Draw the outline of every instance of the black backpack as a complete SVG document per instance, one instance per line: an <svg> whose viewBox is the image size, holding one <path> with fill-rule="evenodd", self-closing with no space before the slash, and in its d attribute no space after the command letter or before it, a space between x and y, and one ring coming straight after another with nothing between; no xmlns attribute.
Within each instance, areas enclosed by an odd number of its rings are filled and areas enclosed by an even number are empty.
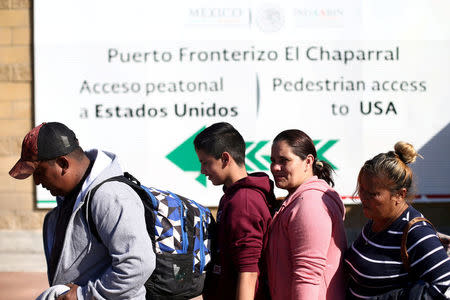
<svg viewBox="0 0 450 300"><path fill-rule="evenodd" d="M144 186L126 171L123 176L112 177L100 183L91 190L85 211L90 208L90 201L99 187L104 183L114 181L122 182L130 186L140 197L144 206L146 225L146 229L151 239L156 258L156 268L145 284L147 294L145 299L189 299L200 295L203 291L206 269L211 259L211 238L215 222L210 210L194 201L170 192ZM90 229L94 236L101 241L90 212L88 218Z"/></svg>

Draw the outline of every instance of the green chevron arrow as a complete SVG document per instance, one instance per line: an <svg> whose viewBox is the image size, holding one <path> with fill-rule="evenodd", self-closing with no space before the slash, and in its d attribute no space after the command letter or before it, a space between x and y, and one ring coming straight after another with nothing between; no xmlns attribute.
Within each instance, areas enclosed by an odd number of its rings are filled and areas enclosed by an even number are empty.
<svg viewBox="0 0 450 300"><path fill-rule="evenodd" d="M207 127L205 126L196 132L185 141L166 156L167 160L168 159L184 171L194 171L198 172L201 167L197 156L194 147L193 142L197 134ZM205 175L201 174L195 179L201 184L206 187L207 179Z"/></svg>
<svg viewBox="0 0 450 300"><path fill-rule="evenodd" d="M254 143L252 142L245 142L246 148L247 149ZM253 169L246 163L245 162L246 169L249 171L253 171Z"/></svg>
<svg viewBox="0 0 450 300"><path fill-rule="evenodd" d="M325 161L330 164L333 169L336 170L338 169L335 165L331 163L328 159L324 157L324 153L335 144L339 141L337 140L328 140L323 146L318 149L317 150L317 156L319 160L321 160ZM316 145L322 140L315 140L312 142Z"/></svg>
<svg viewBox="0 0 450 300"><path fill-rule="evenodd" d="M252 162L259 170L269 170L266 166L256 159L256 153L268 143L270 141L261 141L256 144L256 145L251 151L246 154L246 160L248 160ZM255 143L253 142L246 142L246 148L248 148ZM248 171L253 171L253 168L252 168L246 164L246 167Z"/></svg>

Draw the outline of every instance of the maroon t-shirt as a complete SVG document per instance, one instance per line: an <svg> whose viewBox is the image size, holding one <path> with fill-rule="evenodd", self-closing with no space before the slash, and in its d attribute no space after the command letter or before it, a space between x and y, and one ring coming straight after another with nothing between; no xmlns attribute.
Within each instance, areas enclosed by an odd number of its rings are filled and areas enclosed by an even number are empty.
<svg viewBox="0 0 450 300"><path fill-rule="evenodd" d="M273 183L265 173L253 173L230 186L224 190L224 194L220 201L217 216L217 237L216 244L218 249L213 271L218 276L218 280L212 283L207 280L209 292L204 295L204 299L235 299L238 275L239 272L258 272L259 275L256 288L255 299L267 299L269 296L265 281L264 261L262 257L266 243L266 235L271 219L268 203L274 199L273 188Z"/></svg>

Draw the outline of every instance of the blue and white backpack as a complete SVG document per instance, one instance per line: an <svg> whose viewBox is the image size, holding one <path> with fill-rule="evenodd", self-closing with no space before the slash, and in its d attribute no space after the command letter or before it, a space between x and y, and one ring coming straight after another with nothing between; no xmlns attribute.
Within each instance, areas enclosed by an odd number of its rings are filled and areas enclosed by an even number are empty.
<svg viewBox="0 0 450 300"><path fill-rule="evenodd" d="M85 202L89 203L98 188L105 182L118 181L128 184L141 198L145 210L146 228L152 241L154 251L156 255L156 268L145 284L148 299L189 299L197 296L202 293L207 266L211 259L211 239L215 221L209 209L204 207L196 202L168 191L164 191L144 186L126 171L123 176L112 177L99 184L91 190L89 198ZM88 215L89 227L95 237L101 242L90 212ZM85 209L91 209L88 203Z"/></svg>

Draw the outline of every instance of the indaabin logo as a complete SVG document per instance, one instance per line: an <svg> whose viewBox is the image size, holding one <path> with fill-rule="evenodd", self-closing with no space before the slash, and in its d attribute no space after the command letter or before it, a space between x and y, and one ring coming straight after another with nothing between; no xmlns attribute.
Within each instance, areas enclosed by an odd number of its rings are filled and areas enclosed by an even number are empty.
<svg viewBox="0 0 450 300"><path fill-rule="evenodd" d="M194 147L193 142L198 133L199 133L207 127L205 125L188 138L167 155L166 158L176 165L185 172L194 172L199 173L195 180L206 188L207 186L207 180L206 176L200 173L200 165ZM262 140L258 141L246 141L246 160L245 164L248 172L261 171L269 171L271 162L270 157L270 140ZM338 141L333 139L331 140L313 140L316 147L317 155L318 159L329 163L336 170L339 168L335 165L325 157L325 152L334 146Z"/></svg>
<svg viewBox="0 0 450 300"><path fill-rule="evenodd" d="M343 17L344 15L343 11L342 9L332 8L323 8L309 9L305 8L301 9L298 8L294 10L294 15L297 16L316 18L334 18Z"/></svg>
<svg viewBox="0 0 450 300"><path fill-rule="evenodd" d="M294 20L297 27L340 27L344 26L344 8L328 7L318 7L316 8L294 8L293 13Z"/></svg>

